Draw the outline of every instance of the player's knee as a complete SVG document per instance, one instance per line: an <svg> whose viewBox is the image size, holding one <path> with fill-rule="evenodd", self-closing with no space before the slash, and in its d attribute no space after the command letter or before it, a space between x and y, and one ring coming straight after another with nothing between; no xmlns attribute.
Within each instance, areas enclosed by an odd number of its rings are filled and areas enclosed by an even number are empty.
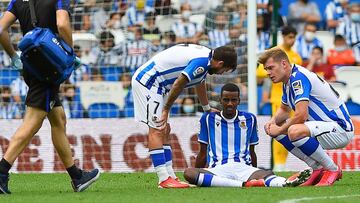
<svg viewBox="0 0 360 203"><path fill-rule="evenodd" d="M185 180L186 180L191 184L196 184L195 181L196 183L196 179L198 175L198 171L194 168L187 168L186 170L185 168L184 175Z"/></svg>
<svg viewBox="0 0 360 203"><path fill-rule="evenodd" d="M288 135L290 140L296 140L300 138L302 135L303 137L302 132L298 125L293 125L289 127L288 130Z"/></svg>

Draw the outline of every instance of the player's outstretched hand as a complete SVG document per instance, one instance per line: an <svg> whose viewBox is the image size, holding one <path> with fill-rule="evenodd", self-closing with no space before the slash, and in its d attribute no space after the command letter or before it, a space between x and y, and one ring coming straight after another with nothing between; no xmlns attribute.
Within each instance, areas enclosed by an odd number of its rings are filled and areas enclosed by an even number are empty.
<svg viewBox="0 0 360 203"><path fill-rule="evenodd" d="M161 130L165 129L167 123L168 115L169 117L169 112L167 110L163 110L162 113L161 117L160 119L155 121L156 124L160 129Z"/></svg>

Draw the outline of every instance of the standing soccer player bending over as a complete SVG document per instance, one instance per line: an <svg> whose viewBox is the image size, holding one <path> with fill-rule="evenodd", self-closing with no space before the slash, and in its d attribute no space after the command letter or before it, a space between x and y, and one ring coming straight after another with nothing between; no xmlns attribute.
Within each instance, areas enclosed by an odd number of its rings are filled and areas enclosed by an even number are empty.
<svg viewBox="0 0 360 203"><path fill-rule="evenodd" d="M202 104L204 111L210 111L206 91L205 78L207 74L221 74L225 72L235 70L237 63L237 55L233 47L225 46L219 47L213 50L203 46L192 44L179 44L163 51L159 53L138 69L132 78L132 82L134 101L135 119L148 125L149 127L149 145L150 155L157 174L159 178L159 188L185 188L190 186L180 182L173 171L172 164L172 155L169 136L170 127L167 121L170 109L172 105L184 88L194 86L200 102Z"/></svg>
<svg viewBox="0 0 360 203"><path fill-rule="evenodd" d="M240 90L235 84L229 83L222 87L220 100L223 110L219 112L204 113L200 120L200 131L199 136L200 150L196 159L196 168L189 168L185 170L184 176L186 180L192 184L205 187L213 186L230 187L243 187L262 186L273 187L296 186L305 182L310 175L307 171L300 173L297 178L287 182L285 178L276 176L272 171L267 171L257 168L257 158L255 152L255 145L258 144L257 123L256 117L250 113L237 111L237 107L240 103ZM205 168L207 161L207 154L210 159L209 167Z"/></svg>
<svg viewBox="0 0 360 203"><path fill-rule="evenodd" d="M268 75L273 83L283 82L283 93L281 106L269 122L266 123L264 127L267 134L281 143L290 152L303 161L313 169L311 177L303 185L311 185L322 186L333 185L335 181L340 179L342 176L341 168L335 164L333 160L327 155L324 149L336 149L345 147L352 139L354 135L354 127L344 102L339 98L339 94L325 81L312 72L296 64L291 65L285 52L278 48L274 48L265 52L259 59L259 63L263 64ZM295 111L294 117L289 118L290 108Z"/></svg>

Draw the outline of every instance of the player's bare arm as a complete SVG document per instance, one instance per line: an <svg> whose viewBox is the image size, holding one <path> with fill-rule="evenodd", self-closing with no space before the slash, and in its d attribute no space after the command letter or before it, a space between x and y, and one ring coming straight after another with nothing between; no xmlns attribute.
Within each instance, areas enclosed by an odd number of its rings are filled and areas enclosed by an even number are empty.
<svg viewBox="0 0 360 203"><path fill-rule="evenodd" d="M206 163L207 159L206 160L207 154L207 144L201 143L200 144L200 149L198 154L196 158L195 167L196 168L204 168L206 167Z"/></svg>
<svg viewBox="0 0 360 203"><path fill-rule="evenodd" d="M269 127L269 135L275 137L273 136L277 136L281 134L287 134L288 132L289 127L295 124L303 124L308 118L308 101L299 101L295 106L295 113L293 117L287 120L284 124L280 126L273 124L272 123Z"/></svg>
<svg viewBox="0 0 360 203"><path fill-rule="evenodd" d="M8 29L16 20L16 19L15 15L10 12L6 11L0 21L0 43L4 48L4 49L9 56L12 56L16 53L11 43L9 34Z"/></svg>
<svg viewBox="0 0 360 203"><path fill-rule="evenodd" d="M250 155L251 159L252 163L251 161L253 167L257 167L257 157L255 151L255 145L250 145Z"/></svg>
<svg viewBox="0 0 360 203"><path fill-rule="evenodd" d="M206 88L206 84L205 81L204 81L199 84L200 85L195 86L195 91L202 106L208 105L209 104L207 96Z"/></svg>
<svg viewBox="0 0 360 203"><path fill-rule="evenodd" d="M57 10L56 13L57 24L59 35L69 46L73 46L72 32L70 20L68 11L64 10Z"/></svg>

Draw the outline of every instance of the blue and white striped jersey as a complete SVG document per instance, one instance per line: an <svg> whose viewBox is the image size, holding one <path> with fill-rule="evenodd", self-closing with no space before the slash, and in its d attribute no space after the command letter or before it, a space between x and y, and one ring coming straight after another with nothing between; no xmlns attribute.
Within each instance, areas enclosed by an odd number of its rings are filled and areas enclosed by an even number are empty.
<svg viewBox="0 0 360 203"><path fill-rule="evenodd" d="M180 22L176 22L172 25L171 29L175 34L177 37L184 38L190 38L194 36L199 32L202 32L202 29L200 25L196 23L192 22L184 22L178 21Z"/></svg>
<svg viewBox="0 0 360 203"><path fill-rule="evenodd" d="M337 28L336 33L339 34L343 35L346 40L348 45L353 46L351 45L360 42L360 23L356 23L352 21L349 15L345 15L345 16Z"/></svg>
<svg viewBox="0 0 360 203"><path fill-rule="evenodd" d="M208 144L208 149L209 167L214 167L219 164L225 164L229 162L244 162L249 165L251 164L250 150L249 149L250 145L254 145L258 144L258 140L257 121L255 116L250 113L237 111L236 116L232 119L228 119L223 116L222 112L218 113L213 112L204 114L200 120L200 130L198 140L201 143Z"/></svg>
<svg viewBox="0 0 360 203"><path fill-rule="evenodd" d="M263 13L268 13L267 9L259 8L257 10L257 14L260 15L265 14ZM268 4L269 2L269 0L257 0L257 4Z"/></svg>
<svg viewBox="0 0 360 203"><path fill-rule="evenodd" d="M326 20L335 20L342 21L345 15L346 15L346 11L341 5L339 1L340 0L332 0L334 1L330 1L326 6L325 11L325 16ZM335 34L336 30L335 28L332 28L328 31L330 31Z"/></svg>
<svg viewBox="0 0 360 203"><path fill-rule="evenodd" d="M210 60L212 56L212 50L204 46L192 44L178 44L180 45L173 46L157 54L139 68L136 71L133 77L143 85L149 89L153 87L157 87L157 94L164 94L169 92L173 84L180 74L184 74L188 79L187 87L193 86L198 84L205 80L206 75L210 67Z"/></svg>
<svg viewBox="0 0 360 203"><path fill-rule="evenodd" d="M323 46L320 40L316 38L314 38L311 42L307 42L304 36L305 35L300 35L296 40L295 44L297 53L300 55L303 60L307 60L310 59L311 55L312 49L317 46L322 47L324 47Z"/></svg>
<svg viewBox="0 0 360 203"><path fill-rule="evenodd" d="M344 103L339 97L339 94L332 88L330 84L323 80L314 73L310 71L303 67L297 65L293 65L292 73L288 82L283 85L283 90L282 103L290 107L295 111L295 104L300 101L309 101L308 111L309 113L308 121L325 121L329 122L333 121L338 123L344 130L349 131L353 131L354 129L353 124L350 118L347 108Z"/></svg>
<svg viewBox="0 0 360 203"><path fill-rule="evenodd" d="M257 48L256 52L258 53L262 53L263 52L270 47L271 43L270 45L270 33L265 31L261 31L257 33ZM247 42L247 39L246 40Z"/></svg>
<svg viewBox="0 0 360 203"><path fill-rule="evenodd" d="M216 29L212 30L211 29L208 33L210 43L209 43L211 48L215 48L226 45L226 44L230 43L229 30L227 29L222 30Z"/></svg>

